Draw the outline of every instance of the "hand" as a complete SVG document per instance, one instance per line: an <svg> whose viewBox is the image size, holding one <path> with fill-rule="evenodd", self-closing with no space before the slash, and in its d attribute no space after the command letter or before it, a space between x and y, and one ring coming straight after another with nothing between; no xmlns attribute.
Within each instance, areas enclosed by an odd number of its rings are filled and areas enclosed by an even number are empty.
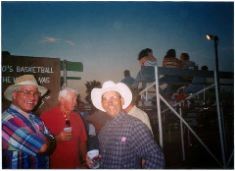
<svg viewBox="0 0 235 171"><path fill-rule="evenodd" d="M71 140L72 136L72 132L68 132L62 131L56 136L57 141L67 141Z"/></svg>
<svg viewBox="0 0 235 171"><path fill-rule="evenodd" d="M88 156L87 154L86 156L86 163L89 168L92 168L93 166L93 162Z"/></svg>
<svg viewBox="0 0 235 171"><path fill-rule="evenodd" d="M101 156L102 155L99 155L94 158L93 157L93 161L92 159L89 158L87 154L86 157L86 163L89 168L94 168L95 166L94 165L98 164L93 162L95 161L94 160L96 160L98 161L95 162L99 161L97 162L100 162ZM96 158L98 159L95 159Z"/></svg>

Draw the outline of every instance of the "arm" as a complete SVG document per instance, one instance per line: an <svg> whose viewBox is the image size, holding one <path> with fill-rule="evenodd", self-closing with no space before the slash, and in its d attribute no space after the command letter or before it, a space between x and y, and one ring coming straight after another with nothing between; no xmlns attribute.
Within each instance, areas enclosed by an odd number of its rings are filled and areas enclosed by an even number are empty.
<svg viewBox="0 0 235 171"><path fill-rule="evenodd" d="M7 146L13 148L17 149L34 156L38 153L44 152L47 148L47 143L46 138L43 133L39 133L39 132L36 133L27 125L20 119L18 118L12 118L10 119L2 122L2 135L5 142L7 142Z"/></svg>
<svg viewBox="0 0 235 171"><path fill-rule="evenodd" d="M55 151L57 144L56 138L51 134L45 134L45 135L47 139L47 143L42 146L39 152L42 154L50 155Z"/></svg>
<svg viewBox="0 0 235 171"><path fill-rule="evenodd" d="M134 130L132 136L133 137L132 142L134 150L144 162L143 164L143 168L147 169L152 168L157 169L164 168L165 162L164 156L162 151L158 145L156 144L150 131L143 123L138 123L140 124L135 125L135 129L132 130Z"/></svg>
<svg viewBox="0 0 235 171"><path fill-rule="evenodd" d="M80 153L79 155L82 167L82 168L86 166L86 162L87 148L87 134L84 124L83 119L82 121L81 117L79 117L77 122L79 123L80 127L80 132L79 145L78 143L79 147Z"/></svg>
<svg viewBox="0 0 235 171"><path fill-rule="evenodd" d="M86 164L86 160L87 150L87 142L83 142L79 143L80 152L81 164L83 166L87 165Z"/></svg>

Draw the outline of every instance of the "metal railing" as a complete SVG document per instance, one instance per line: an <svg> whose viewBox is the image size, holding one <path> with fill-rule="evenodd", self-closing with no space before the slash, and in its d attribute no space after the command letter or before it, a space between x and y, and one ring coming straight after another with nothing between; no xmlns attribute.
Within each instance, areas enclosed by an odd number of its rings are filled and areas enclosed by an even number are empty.
<svg viewBox="0 0 235 171"><path fill-rule="evenodd" d="M221 167L226 168L227 168L232 159L234 152L231 153L227 162L226 162L224 142L223 138L224 130L220 129L219 129L222 159L223 159L222 164L220 161L211 151L208 147L196 133L184 119L182 116L182 112L181 109L179 114L174 108L175 107L180 106L178 107L182 106L180 105L184 100L174 104L173 106L170 105L165 98L160 95L159 90L159 79L158 68L159 67L155 66L155 82L153 82L149 85L146 86L140 93L141 97L145 97L145 100L149 99L148 98L148 90L152 88L155 84L156 94L156 102L158 119L159 137L159 142L161 147L163 148L163 137L162 124L161 113L163 113L167 111L168 110L172 111L180 120L181 140L183 160L185 159L184 142L183 138L184 139L182 131L183 130L182 125L183 123L198 141L206 150L210 155ZM215 86L214 84L209 85L211 86L206 87L199 91L187 97L185 100L188 100L202 93L204 93ZM162 111L161 110L160 100L168 107L166 110ZM219 120L221 110L217 107L218 119ZM216 106L220 105L219 104L217 99L216 102ZM221 122L218 122L219 126L219 128L221 128ZM219 91L214 92L217 94L218 92Z"/></svg>

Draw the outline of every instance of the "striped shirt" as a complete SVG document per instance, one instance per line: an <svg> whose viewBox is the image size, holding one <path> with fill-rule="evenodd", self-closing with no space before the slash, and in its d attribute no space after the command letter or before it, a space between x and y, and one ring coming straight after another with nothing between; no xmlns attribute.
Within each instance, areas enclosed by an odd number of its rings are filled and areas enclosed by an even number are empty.
<svg viewBox="0 0 235 171"><path fill-rule="evenodd" d="M121 113L113 119L107 122L105 126L101 130L99 134L100 149L101 159L101 169L135 169L146 168L144 169L150 168L155 169L164 168L165 163L164 156L161 149L154 141L153 136L151 132L144 123L143 123L138 119L131 116L127 114ZM145 161L143 167L141 164L142 159Z"/></svg>
<svg viewBox="0 0 235 171"><path fill-rule="evenodd" d="M3 159L3 168L15 169L20 168L49 168L49 160L48 156L37 154L42 146L46 142L46 138L43 134L50 134L44 125L44 124L39 118L31 113L26 113L17 107L12 105L3 113L2 120L2 137Z"/></svg>
<svg viewBox="0 0 235 171"><path fill-rule="evenodd" d="M181 68L181 61L175 57L164 57L163 62L163 67L172 68Z"/></svg>

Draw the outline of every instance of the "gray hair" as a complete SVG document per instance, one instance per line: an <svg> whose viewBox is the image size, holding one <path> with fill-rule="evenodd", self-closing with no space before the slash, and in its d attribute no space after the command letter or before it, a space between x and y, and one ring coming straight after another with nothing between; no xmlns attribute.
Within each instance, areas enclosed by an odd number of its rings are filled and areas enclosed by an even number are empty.
<svg viewBox="0 0 235 171"><path fill-rule="evenodd" d="M78 95L78 92L74 89L67 87L63 88L62 90L60 90L58 98L58 101L61 97L65 97L70 93L74 93L72 94Z"/></svg>

